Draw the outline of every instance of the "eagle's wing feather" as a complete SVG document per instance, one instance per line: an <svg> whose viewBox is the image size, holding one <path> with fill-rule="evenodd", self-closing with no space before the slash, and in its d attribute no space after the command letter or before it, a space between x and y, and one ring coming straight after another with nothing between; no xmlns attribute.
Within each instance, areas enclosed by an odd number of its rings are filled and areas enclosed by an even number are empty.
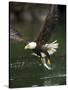
<svg viewBox="0 0 68 90"><path fill-rule="evenodd" d="M42 45L46 43L50 38L52 32L54 28L56 20L57 20L57 5L52 5L49 10L48 15L46 17L43 27L38 36L35 40L35 43L36 41L38 45Z"/></svg>
<svg viewBox="0 0 68 90"><path fill-rule="evenodd" d="M9 38L14 41L17 42L27 44L27 41L23 39L21 34L19 32L15 31L13 30L15 29L10 28L10 36L9 34L10 37Z"/></svg>

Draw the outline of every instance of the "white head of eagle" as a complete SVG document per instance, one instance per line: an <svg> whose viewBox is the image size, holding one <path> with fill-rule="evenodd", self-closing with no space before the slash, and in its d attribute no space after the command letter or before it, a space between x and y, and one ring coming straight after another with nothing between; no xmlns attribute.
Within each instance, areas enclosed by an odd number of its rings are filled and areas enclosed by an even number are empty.
<svg viewBox="0 0 68 90"><path fill-rule="evenodd" d="M25 47L25 49L35 49L37 45L36 42L32 42L28 43Z"/></svg>

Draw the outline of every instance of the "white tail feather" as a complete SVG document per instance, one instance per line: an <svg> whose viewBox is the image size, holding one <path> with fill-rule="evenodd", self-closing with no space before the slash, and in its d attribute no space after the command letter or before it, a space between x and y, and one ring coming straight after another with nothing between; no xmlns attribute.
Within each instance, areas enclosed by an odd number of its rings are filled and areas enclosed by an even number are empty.
<svg viewBox="0 0 68 90"><path fill-rule="evenodd" d="M45 44L44 47L47 48L47 51L50 55L56 52L57 47L58 49L59 42L58 44L56 39L55 41L49 44Z"/></svg>

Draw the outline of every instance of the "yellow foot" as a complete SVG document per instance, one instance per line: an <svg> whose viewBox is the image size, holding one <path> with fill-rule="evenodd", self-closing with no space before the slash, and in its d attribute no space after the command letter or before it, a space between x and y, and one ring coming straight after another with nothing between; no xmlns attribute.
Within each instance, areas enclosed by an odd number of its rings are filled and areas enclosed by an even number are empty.
<svg viewBox="0 0 68 90"><path fill-rule="evenodd" d="M51 62L49 58L47 62L50 66L51 64Z"/></svg>

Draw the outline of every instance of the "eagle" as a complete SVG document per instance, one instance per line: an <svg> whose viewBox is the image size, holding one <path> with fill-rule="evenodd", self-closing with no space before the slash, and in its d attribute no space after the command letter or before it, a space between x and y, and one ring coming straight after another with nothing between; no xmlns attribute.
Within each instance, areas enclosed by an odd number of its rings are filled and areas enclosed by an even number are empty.
<svg viewBox="0 0 68 90"><path fill-rule="evenodd" d="M32 41L31 42L27 41L22 38L18 36L20 34L17 32L12 31L12 28L10 34L10 38L20 42L24 42L25 44L24 50L25 48L25 50L30 49L33 51L32 55L34 55L38 57L39 57L42 62L43 66L49 70L53 69L52 68L51 55L55 53L57 48L58 48L59 43L57 43L57 40L52 41L54 42L48 43L48 41L49 41L52 34L55 28L56 23L57 19L57 5L51 5L51 7L50 7L47 15L44 22L43 26L40 31L36 38Z"/></svg>

